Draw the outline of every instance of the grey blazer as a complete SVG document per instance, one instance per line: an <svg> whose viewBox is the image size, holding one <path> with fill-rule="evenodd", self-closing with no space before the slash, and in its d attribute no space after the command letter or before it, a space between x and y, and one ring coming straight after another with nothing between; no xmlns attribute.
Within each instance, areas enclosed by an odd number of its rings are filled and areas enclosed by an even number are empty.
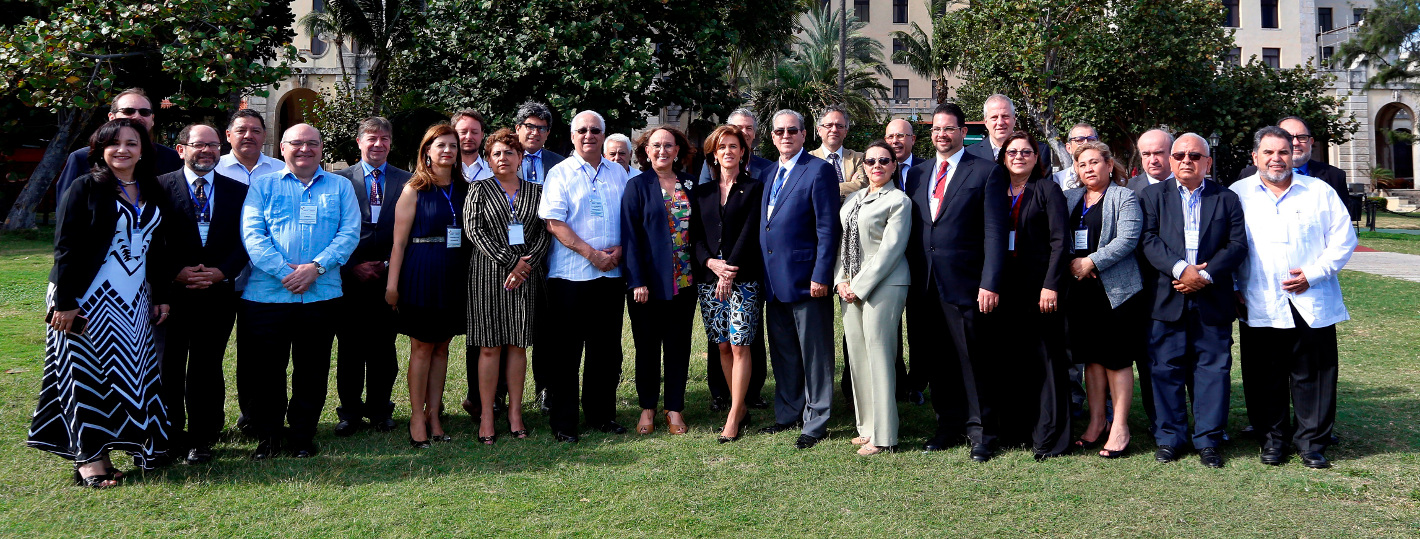
<svg viewBox="0 0 1420 539"><path fill-rule="evenodd" d="M1112 307L1116 308L1143 288L1135 252L1142 228L1142 212L1134 194L1130 189L1112 184L1106 189L1102 202L1102 227L1096 251L1088 256L1095 265ZM1083 186L1065 192L1068 210L1072 212L1075 206L1080 203L1086 191ZM1067 245L1073 250L1073 241L1067 241Z"/></svg>
<svg viewBox="0 0 1420 539"><path fill-rule="evenodd" d="M850 194L841 208L839 217L846 237L850 226L848 218L854 206L863 203L857 217L863 260L858 273L850 279L846 274L842 245L834 266L834 285L847 282L854 294L866 301L880 286L911 285L911 273L905 258L912 226L912 202L906 194L889 182L879 190L870 194L866 188Z"/></svg>

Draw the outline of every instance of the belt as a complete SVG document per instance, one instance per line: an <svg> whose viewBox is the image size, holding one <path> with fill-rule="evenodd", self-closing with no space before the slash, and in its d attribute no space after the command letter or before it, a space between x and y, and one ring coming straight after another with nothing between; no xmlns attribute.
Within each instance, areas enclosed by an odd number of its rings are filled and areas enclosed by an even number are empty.
<svg viewBox="0 0 1420 539"><path fill-rule="evenodd" d="M413 243L443 243L446 241L446 237L442 236L435 236L433 237L420 237L412 238L411 241Z"/></svg>

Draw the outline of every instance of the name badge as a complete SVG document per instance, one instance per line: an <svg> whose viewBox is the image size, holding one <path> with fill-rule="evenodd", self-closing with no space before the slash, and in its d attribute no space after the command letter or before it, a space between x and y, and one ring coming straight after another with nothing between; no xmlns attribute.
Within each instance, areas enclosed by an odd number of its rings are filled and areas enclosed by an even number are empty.
<svg viewBox="0 0 1420 539"><path fill-rule="evenodd" d="M314 204L301 204L299 212L299 224L316 224L317 220L317 206Z"/></svg>
<svg viewBox="0 0 1420 539"><path fill-rule="evenodd" d="M1088 249L1088 230L1076 230L1074 233L1074 249L1079 250Z"/></svg>
<svg viewBox="0 0 1420 539"><path fill-rule="evenodd" d="M371 223L378 223L381 210L381 206L372 204L370 207Z"/></svg>
<svg viewBox="0 0 1420 539"><path fill-rule="evenodd" d="M210 223L199 222L198 226L201 243L204 247L206 245L209 233Z"/></svg>
<svg viewBox="0 0 1420 539"><path fill-rule="evenodd" d="M1008 251L1014 251L1015 249L1016 236L1017 232L1015 231L1009 231L1008 238Z"/></svg>
<svg viewBox="0 0 1420 539"><path fill-rule="evenodd" d="M1185 247L1188 250L1197 250L1199 243L1199 231L1193 230L1194 231L1186 230L1184 231Z"/></svg>
<svg viewBox="0 0 1420 539"><path fill-rule="evenodd" d="M460 248L462 240L462 232L460 227L456 226L450 226L446 228L446 248Z"/></svg>
<svg viewBox="0 0 1420 539"><path fill-rule="evenodd" d="M523 224L519 223L512 223L508 225L508 242L510 246L522 245L524 242Z"/></svg>
<svg viewBox="0 0 1420 539"><path fill-rule="evenodd" d="M599 195L595 194L589 198L590 208L590 212L593 217L605 217L605 212L603 203Z"/></svg>

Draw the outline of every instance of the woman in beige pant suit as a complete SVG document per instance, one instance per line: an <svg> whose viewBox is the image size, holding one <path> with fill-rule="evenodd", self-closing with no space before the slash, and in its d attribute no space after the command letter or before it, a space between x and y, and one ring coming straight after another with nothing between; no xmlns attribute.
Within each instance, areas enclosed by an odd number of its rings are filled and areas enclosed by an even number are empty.
<svg viewBox="0 0 1420 539"><path fill-rule="evenodd" d="M844 331L855 389L853 396L858 436L852 443L863 446L857 453L867 456L891 450L897 445L898 417L896 404L894 363L898 345L897 332L905 304L910 277L908 265L904 262L910 229L911 200L894 182L896 165L891 148L881 140L868 145L863 162L870 184L867 189L855 192L844 202L840 214L844 233L834 272L837 292L844 303L843 314Z"/></svg>

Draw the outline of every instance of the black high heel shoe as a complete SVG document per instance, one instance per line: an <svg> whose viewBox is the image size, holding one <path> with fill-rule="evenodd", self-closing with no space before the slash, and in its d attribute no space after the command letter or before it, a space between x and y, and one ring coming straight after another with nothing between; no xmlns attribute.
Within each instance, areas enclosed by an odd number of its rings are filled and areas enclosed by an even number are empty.
<svg viewBox="0 0 1420 539"><path fill-rule="evenodd" d="M410 435L409 440L410 446L416 449L427 449L432 447L431 441L426 439L421 441L420 440L416 440Z"/></svg>
<svg viewBox="0 0 1420 539"><path fill-rule="evenodd" d="M743 434L745 429L750 423L750 417L747 411L737 428L737 436L729 437L722 435L718 436L717 442L722 444L737 441Z"/></svg>
<svg viewBox="0 0 1420 539"><path fill-rule="evenodd" d="M479 442L485 445L495 445L497 436L496 434L491 436L478 436L477 439Z"/></svg>
<svg viewBox="0 0 1420 539"><path fill-rule="evenodd" d="M112 473L87 477L82 476L77 464L74 469L74 473L73 477L75 485L88 488L99 489L113 488L118 486L118 479L114 477ZM111 481L113 484L105 484Z"/></svg>
<svg viewBox="0 0 1420 539"><path fill-rule="evenodd" d="M1110 433L1110 428L1107 427L1099 434L1095 440L1089 441L1085 440L1082 438L1078 439L1074 442L1074 446L1081 449L1091 449L1102 446L1107 440Z"/></svg>

